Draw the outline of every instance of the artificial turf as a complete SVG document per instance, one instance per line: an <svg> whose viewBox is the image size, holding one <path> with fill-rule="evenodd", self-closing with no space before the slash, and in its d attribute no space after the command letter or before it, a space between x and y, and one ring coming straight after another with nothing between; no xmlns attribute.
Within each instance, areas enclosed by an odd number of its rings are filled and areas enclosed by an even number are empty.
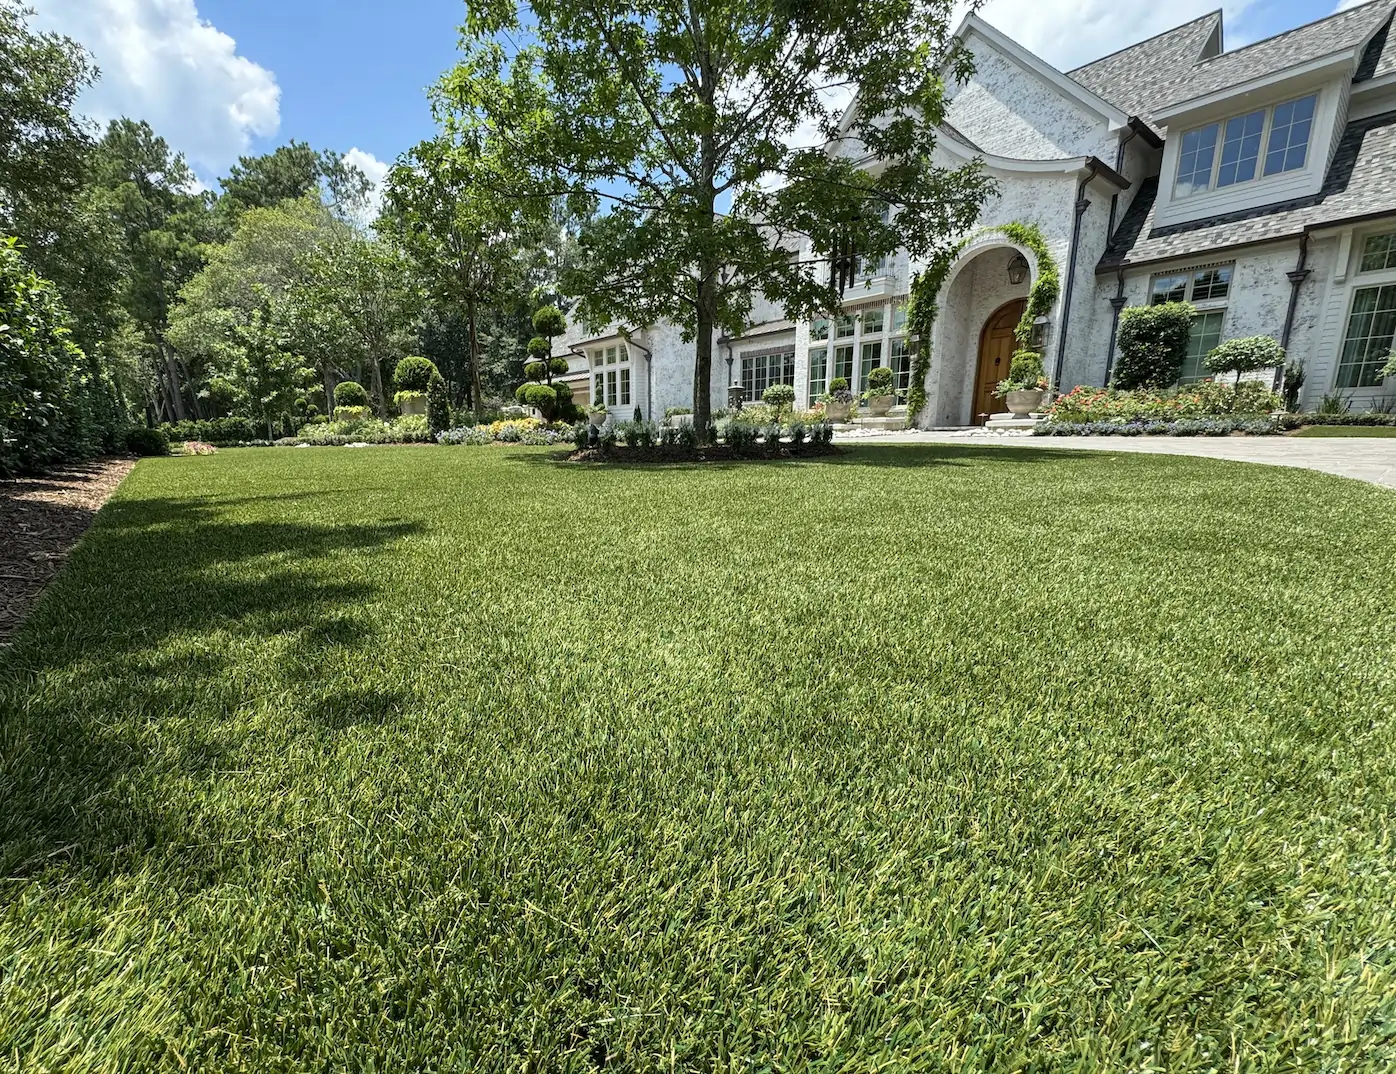
<svg viewBox="0 0 1396 1074"><path fill-rule="evenodd" d="M1383 1070L1396 1062L1396 495L1317 473L1173 457L921 446L859 449L837 460L707 467L593 468L560 465L546 449L250 450L139 463L0 663L0 1068L47 1070L548 1070L1090 1071Z"/></svg>
<svg viewBox="0 0 1396 1074"><path fill-rule="evenodd" d="M1291 435L1303 437L1349 437L1382 438L1396 437L1396 427L1386 426L1306 426L1294 431Z"/></svg>

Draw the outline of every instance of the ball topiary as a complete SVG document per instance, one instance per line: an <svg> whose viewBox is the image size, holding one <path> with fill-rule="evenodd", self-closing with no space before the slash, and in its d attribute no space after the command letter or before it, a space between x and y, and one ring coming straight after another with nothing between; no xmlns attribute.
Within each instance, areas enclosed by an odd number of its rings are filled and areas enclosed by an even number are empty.
<svg viewBox="0 0 1396 1074"><path fill-rule="evenodd" d="M793 405L796 395L793 386L787 384L780 383L767 386L762 395L762 401L774 409L777 422L785 408Z"/></svg>
<svg viewBox="0 0 1396 1074"><path fill-rule="evenodd" d="M546 363L541 361L534 361L526 364L524 368L525 376L531 381L541 381L547 375L548 367Z"/></svg>
<svg viewBox="0 0 1396 1074"><path fill-rule="evenodd" d="M1204 361L1207 370L1214 374L1235 373L1238 385L1243 373L1282 366L1285 361L1285 350L1276 340L1268 336L1253 336L1227 340L1209 352Z"/></svg>
<svg viewBox="0 0 1396 1074"><path fill-rule="evenodd" d="M417 356L407 356L398 362L393 374L394 386L400 390L424 392L429 388L432 377L441 375L434 363L425 357Z"/></svg>
<svg viewBox="0 0 1396 1074"><path fill-rule="evenodd" d="M831 394L837 392L849 390L849 383L847 379L843 377L835 377L829 382L827 390Z"/></svg>
<svg viewBox="0 0 1396 1074"><path fill-rule="evenodd" d="M532 322L534 330L539 336L550 338L562 335L566 330L566 317L556 306L548 305L540 308L533 316Z"/></svg>
<svg viewBox="0 0 1396 1074"><path fill-rule="evenodd" d="M342 381L334 387L334 399L336 406L367 407L370 401L368 393L362 385L353 381Z"/></svg>
<svg viewBox="0 0 1396 1074"><path fill-rule="evenodd" d="M877 367L870 372L868 378L868 390L871 395L886 395L892 393L895 382L895 376L891 368L885 367Z"/></svg>
<svg viewBox="0 0 1396 1074"><path fill-rule="evenodd" d="M549 369L552 375L557 376L564 375L569 371L570 363L566 357L559 356L549 359Z"/></svg>

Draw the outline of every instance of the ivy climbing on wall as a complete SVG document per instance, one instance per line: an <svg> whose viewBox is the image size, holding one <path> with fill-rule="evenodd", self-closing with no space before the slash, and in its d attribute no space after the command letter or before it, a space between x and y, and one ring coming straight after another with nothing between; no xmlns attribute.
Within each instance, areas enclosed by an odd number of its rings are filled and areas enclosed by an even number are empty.
<svg viewBox="0 0 1396 1074"><path fill-rule="evenodd" d="M1023 316L1015 329L1015 337L1021 347L1027 347L1037 318L1048 313L1057 299L1060 289L1060 275L1040 229L1034 224L1012 222L983 229L936 253L921 272L912 281L907 315L908 331L918 338L907 405L909 419L914 420L927 404L925 382L930 370L932 329L939 312L938 297L950 269L971 240L986 233L998 232L1011 242L1032 252L1037 264L1037 275L1029 292Z"/></svg>

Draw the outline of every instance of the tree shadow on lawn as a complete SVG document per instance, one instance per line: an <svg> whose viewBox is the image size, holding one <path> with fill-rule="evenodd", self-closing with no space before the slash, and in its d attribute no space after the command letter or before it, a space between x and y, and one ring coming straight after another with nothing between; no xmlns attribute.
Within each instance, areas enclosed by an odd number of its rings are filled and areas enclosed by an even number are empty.
<svg viewBox="0 0 1396 1074"><path fill-rule="evenodd" d="M377 649L377 633L357 610L377 592L386 567L375 562L397 541L425 528L409 521L341 525L223 518L215 513L231 501L149 498L112 502L0 661L0 882L52 867L133 868L142 851L183 840L186 817L165 814L158 788L162 780L208 779L215 770L241 767L236 746L250 735L246 706L273 704L276 692L292 691L305 718L327 732L395 719L412 701L403 691L365 691L339 677L316 680L316 668L336 666ZM270 642L255 655L270 670L273 698L246 696L246 673L231 670L248 655L242 639Z"/></svg>

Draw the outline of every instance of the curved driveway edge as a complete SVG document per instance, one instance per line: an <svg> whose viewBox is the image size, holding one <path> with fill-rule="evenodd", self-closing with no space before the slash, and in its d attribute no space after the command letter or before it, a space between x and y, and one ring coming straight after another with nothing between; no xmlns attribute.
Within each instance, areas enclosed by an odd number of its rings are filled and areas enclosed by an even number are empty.
<svg viewBox="0 0 1396 1074"><path fill-rule="evenodd" d="M1028 446L1035 448L1083 449L1154 454L1184 455L1312 469L1396 489L1396 438L1242 437L1179 437L1157 436L1124 437L1094 436L1050 437L1008 433L990 433L979 431L910 431L872 435L836 436L836 441L848 447L861 442L872 444L924 444Z"/></svg>

